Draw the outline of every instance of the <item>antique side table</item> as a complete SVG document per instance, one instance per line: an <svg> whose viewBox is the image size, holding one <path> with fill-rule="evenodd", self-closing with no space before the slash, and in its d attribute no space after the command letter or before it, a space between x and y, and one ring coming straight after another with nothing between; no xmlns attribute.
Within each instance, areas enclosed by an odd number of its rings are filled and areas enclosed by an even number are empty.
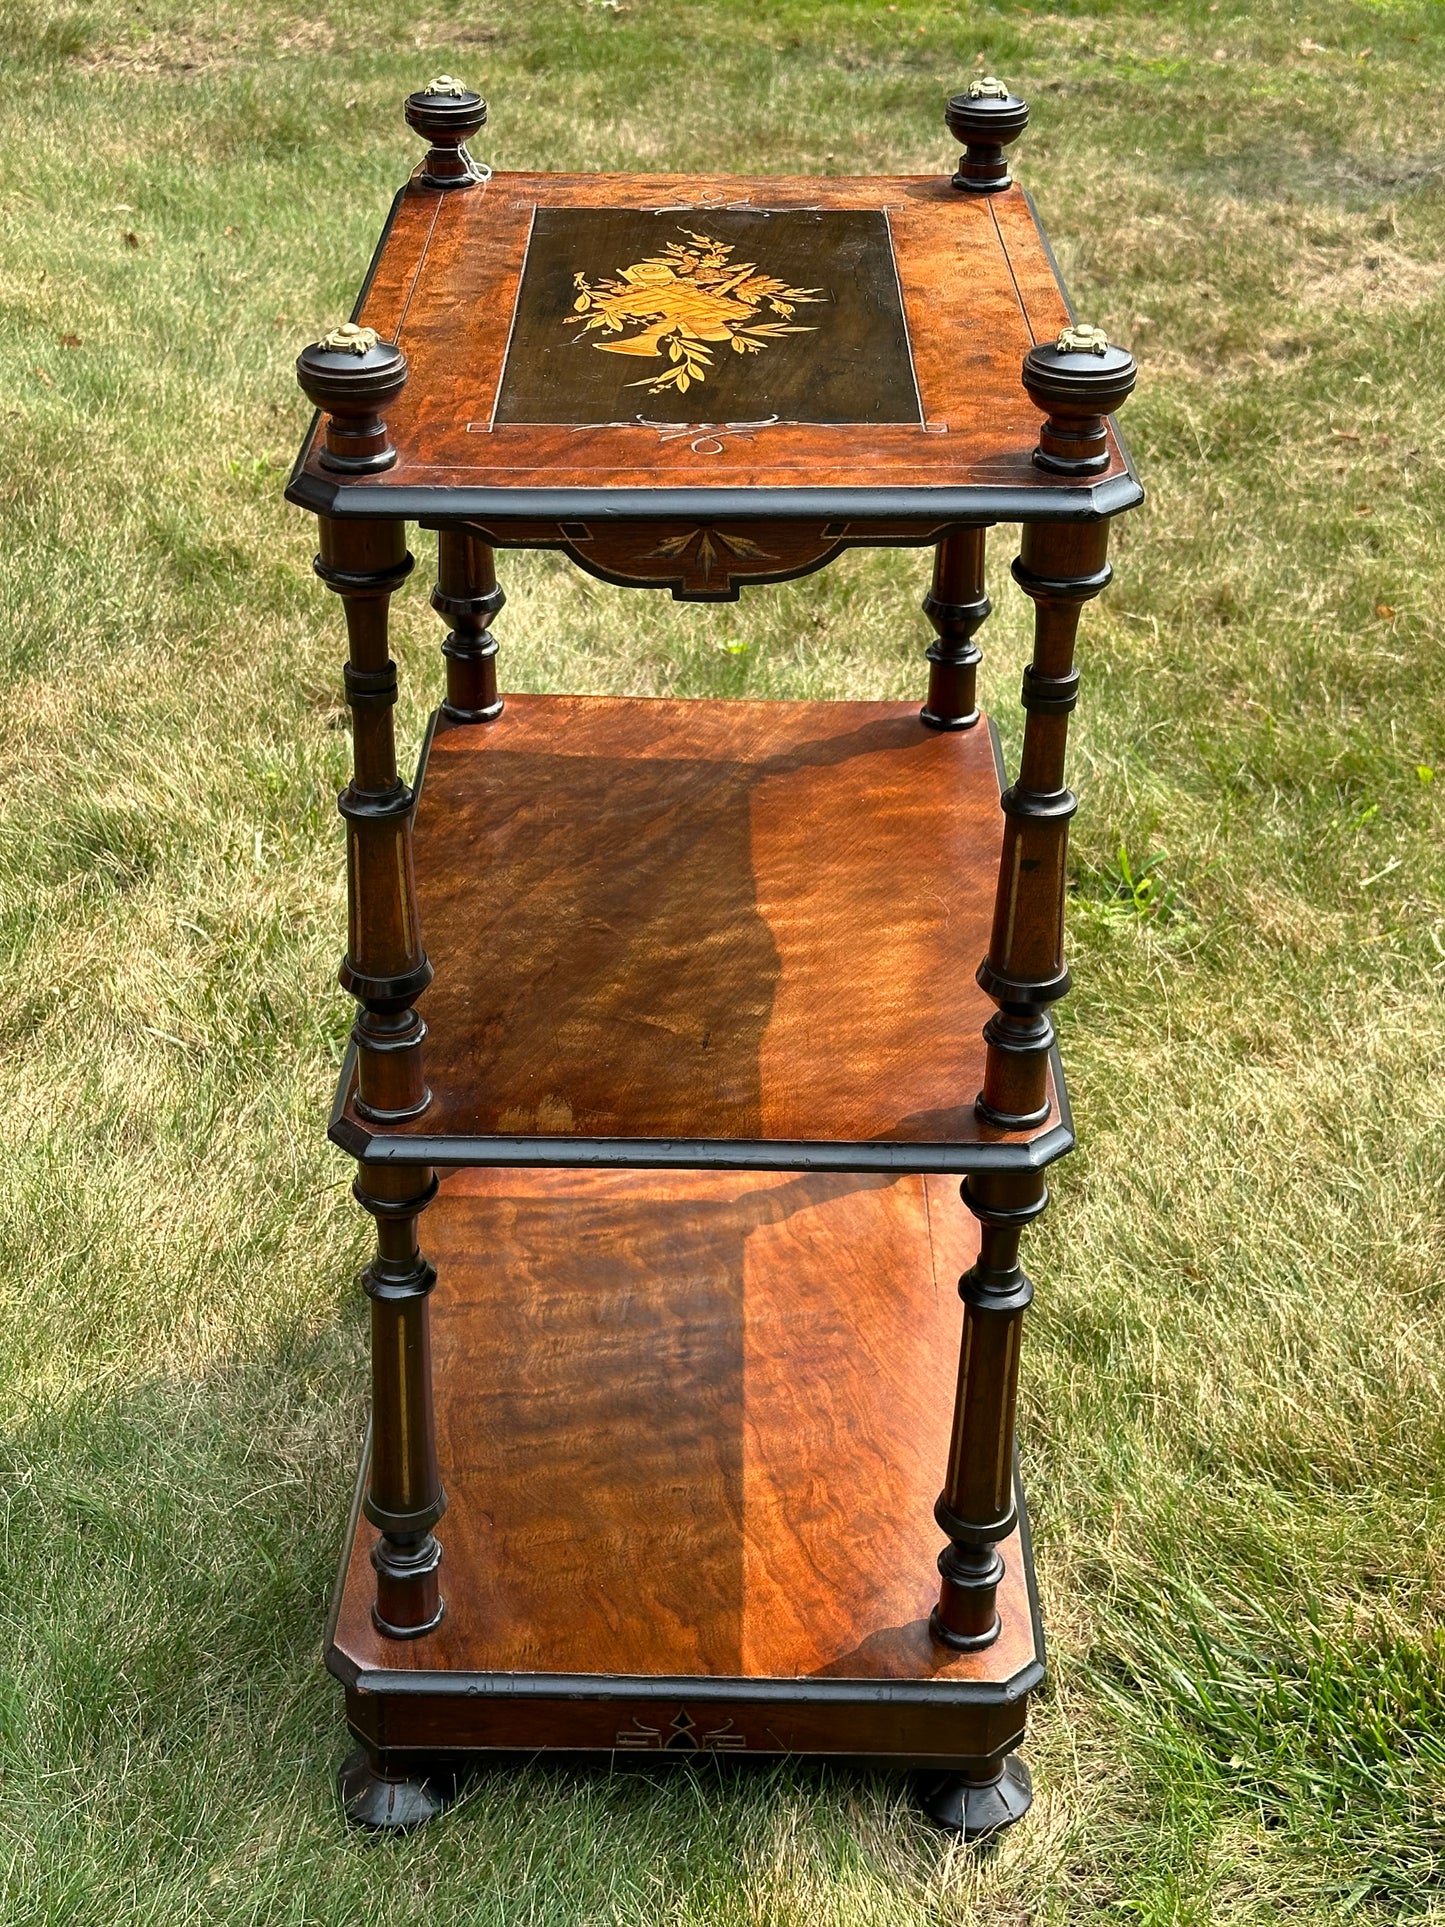
<svg viewBox="0 0 1445 1927"><path fill-rule="evenodd" d="M1062 949L1074 639L1082 605L1107 585L1107 523L1142 494L1109 418L1134 386L1134 361L1072 315L1031 204L1006 169L1028 109L994 79L975 80L946 110L964 153L952 178L820 179L494 174L467 151L487 116L480 96L445 76L405 102L429 152L396 200L352 320L300 355L298 380L319 410L286 492L319 518L318 574L345 607L355 772L343 795L351 920L341 980L360 1005L331 1124L378 1234L369 1267L374 1417L326 1643L359 1748L341 1771L346 1812L363 1826L412 1826L439 1808L458 1769L497 1759L802 1755L918 1769L925 1809L970 1836L1007 1824L1030 1800L1016 1745L1044 1657L1013 1437L1020 1334L1031 1291L1019 1235L1047 1204L1046 1170L1073 1142L1049 1008L1070 986ZM602 579L717 602L871 544L933 547L925 703L638 700L497 694L495 549L556 548ZM447 686L412 787L395 764L387 606L411 569L406 522L437 530ZM1021 764L1012 784L975 697L988 525L1024 525L1013 577L1037 609Z"/></svg>

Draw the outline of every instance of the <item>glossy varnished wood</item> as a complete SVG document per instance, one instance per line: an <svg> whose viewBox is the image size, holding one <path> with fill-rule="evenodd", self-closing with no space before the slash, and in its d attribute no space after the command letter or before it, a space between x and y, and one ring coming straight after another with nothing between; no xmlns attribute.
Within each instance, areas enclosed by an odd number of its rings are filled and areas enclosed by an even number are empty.
<svg viewBox="0 0 1445 1927"><path fill-rule="evenodd" d="M961 1314L955 1283L975 1257L975 1227L948 1179L859 1175L456 1171L426 1219L439 1281L433 1300L438 1451L451 1502L441 1527L447 1618L422 1640L386 1640L372 1623L371 1527L359 1522L338 1604L327 1663L350 1686L352 1719L375 1746L660 1749L681 1731L680 1747L977 1758L1013 1742L1041 1659L1020 1535L1004 1543L1003 1633L987 1654L954 1654L928 1636L939 1535L929 1511L949 1454L949 1415Z"/></svg>
<svg viewBox="0 0 1445 1927"><path fill-rule="evenodd" d="M386 416L399 458L386 473L339 485L310 448L293 479L291 497L335 514L480 515L505 539L497 519L604 513L806 513L809 499L826 515L829 495L855 521L919 514L1089 515L1131 506L1140 494L1111 430L1109 466L1097 477L1069 484L1034 465L1040 420L1018 377L1022 358L1034 343L1055 336L1071 317L1029 202L1019 188L978 196L958 194L945 177L869 180L499 174L464 193L446 193L414 179L399 197L358 317L406 352L412 376ZM615 424L501 422L497 407L534 216L539 209L665 209L679 230L705 230L708 208L867 210L887 213L922 421L836 424L717 417L704 383L694 388L696 436L678 432L677 420L650 420L646 396L621 387Z"/></svg>
<svg viewBox="0 0 1445 1927"><path fill-rule="evenodd" d="M937 732L922 725L917 704L720 702L516 696L484 732L439 721L430 745L416 823L418 906L437 974L423 1000L431 1103L420 1117L381 1129L345 1104L333 1132L352 1151L454 1162L595 1161L611 1139L619 1163L704 1163L709 1142L757 1165L855 1158L854 1168L961 1169L1057 1156L1071 1141L1053 1091L1049 1119L1028 1131L1001 1131L975 1116L990 1004L973 979L986 944L1001 835L998 775L990 731Z"/></svg>
<svg viewBox="0 0 1445 1927"><path fill-rule="evenodd" d="M361 1825L396 1829L438 1810L448 1755L817 1754L932 1766L924 1810L974 1837L1019 1818L1030 1794L1014 1745L1043 1660L1013 1448L1020 1345L1032 1291L1019 1240L1047 1203L1046 1166L1073 1144L1048 1009L1064 993L1065 745L1079 607L1106 584L1105 523L1142 496L1109 415L1134 385L1133 358L1074 320L1029 198L1010 184L1004 152L1028 122L1027 106L985 74L948 104L964 153L956 175L878 181L492 175L466 153L486 104L445 75L406 102L431 151L397 199L352 320L301 354L298 379L320 409L287 492L322 518L321 575L346 600L357 773L344 796L353 883L345 982L362 1004L331 1133L362 1161L355 1194L378 1221L377 1253L361 1279L372 1306L374 1422L327 1647L362 1748L341 1776L346 1812ZM926 701L836 704L644 702L498 695L494 548L552 547L604 579L708 601L811 572L849 546L936 545ZM405 522L436 528L448 688L416 809L392 758L385 604L405 572ZM1037 609L1019 776L1001 797L995 738L975 705L987 526L1026 524L1015 579Z"/></svg>

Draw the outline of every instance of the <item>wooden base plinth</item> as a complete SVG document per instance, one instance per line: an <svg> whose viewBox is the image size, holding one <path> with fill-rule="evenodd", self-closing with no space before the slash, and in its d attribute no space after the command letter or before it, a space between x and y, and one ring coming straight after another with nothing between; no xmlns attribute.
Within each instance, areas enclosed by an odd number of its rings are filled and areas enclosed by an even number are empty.
<svg viewBox="0 0 1445 1927"><path fill-rule="evenodd" d="M928 1636L942 1539L931 1515L945 1467L962 1313L955 1282L975 1256L976 1228L949 1178L863 1174L562 1172L474 1169L452 1172L422 1223L426 1250L439 1269L433 1324L439 1454L450 1506L439 1528L446 1615L434 1633L405 1642L384 1638L371 1623L373 1528L354 1514L327 1645L327 1667L345 1684L350 1727L388 1775L423 1779L431 1761L553 1751L596 1758L797 1755L960 1771L982 1784L1022 1736L1027 1698L1043 1678L1043 1650L1025 1525L1004 1542L1000 1638L983 1652L953 1654Z"/></svg>

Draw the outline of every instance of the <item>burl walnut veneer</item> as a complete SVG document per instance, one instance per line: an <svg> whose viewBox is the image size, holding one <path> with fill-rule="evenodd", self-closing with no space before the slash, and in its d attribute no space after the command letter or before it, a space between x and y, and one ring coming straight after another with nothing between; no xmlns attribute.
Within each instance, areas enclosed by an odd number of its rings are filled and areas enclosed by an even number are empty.
<svg viewBox="0 0 1445 1927"><path fill-rule="evenodd" d="M355 768L345 791L350 927L341 980L359 1006L331 1124L378 1234L362 1283L372 1306L373 1421L326 1644L359 1748L341 1771L346 1813L362 1826L401 1829L431 1817L464 1770L489 1761L813 1757L910 1767L932 1817L973 1837L1016 1820L1031 1796L1015 1747L1044 1662L1014 1442L1020 1335L1033 1288L1018 1254L1072 1133L1048 1010L1070 985L1064 958L1067 733L1080 609L1108 584L1107 521L1142 498L1111 418L1135 383L1133 359L1075 319L1009 155L1029 112L999 81L979 77L946 108L963 153L951 177L797 180L496 174L469 150L488 118L479 94L444 75L405 102L428 153L397 198L352 319L302 352L297 378L318 409L286 493L319 517L318 573L345 608ZM849 546L930 546L928 681L921 702L709 702L499 694L497 548L553 547L603 579L709 602L818 569ZM387 609L410 572L406 522L436 529L446 688L414 786L396 767ZM977 698L987 526L1023 523L1014 579L1036 608L1021 764L1011 783Z"/></svg>

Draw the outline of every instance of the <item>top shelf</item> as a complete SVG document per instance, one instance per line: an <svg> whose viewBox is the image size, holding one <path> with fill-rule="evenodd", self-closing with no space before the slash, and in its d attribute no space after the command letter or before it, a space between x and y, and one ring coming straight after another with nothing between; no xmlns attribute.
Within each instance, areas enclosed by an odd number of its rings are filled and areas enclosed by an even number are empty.
<svg viewBox="0 0 1445 1927"><path fill-rule="evenodd" d="M1054 338L1073 317L1029 197L1016 186L989 196L957 193L945 178L837 179L501 174L462 191L439 191L414 178L397 196L356 316L407 353L411 373L385 415L398 460L381 474L341 477L322 466L314 427L288 488L289 499L327 515L474 521L523 541L529 519L833 517L838 539L901 538L917 523L1095 519L1135 506L1143 494L1111 425L1106 470L1077 480L1044 473L1032 462L1041 420L1019 381L1022 358L1033 344Z"/></svg>
<svg viewBox="0 0 1445 1927"><path fill-rule="evenodd" d="M422 933L437 974L417 1005L429 1028L423 1055L432 1102L417 1119L383 1127L359 1114L348 1060L331 1137L360 1159L444 1164L940 1172L1038 1168L1074 1142L1057 1064L1052 1067L1050 1117L1033 1131L999 1132L974 1115L984 1064L983 1026L994 1008L973 977L987 944L1002 837L997 752L988 726L943 733L922 726L916 705L515 696L491 725L435 724L423 764L414 854Z"/></svg>

